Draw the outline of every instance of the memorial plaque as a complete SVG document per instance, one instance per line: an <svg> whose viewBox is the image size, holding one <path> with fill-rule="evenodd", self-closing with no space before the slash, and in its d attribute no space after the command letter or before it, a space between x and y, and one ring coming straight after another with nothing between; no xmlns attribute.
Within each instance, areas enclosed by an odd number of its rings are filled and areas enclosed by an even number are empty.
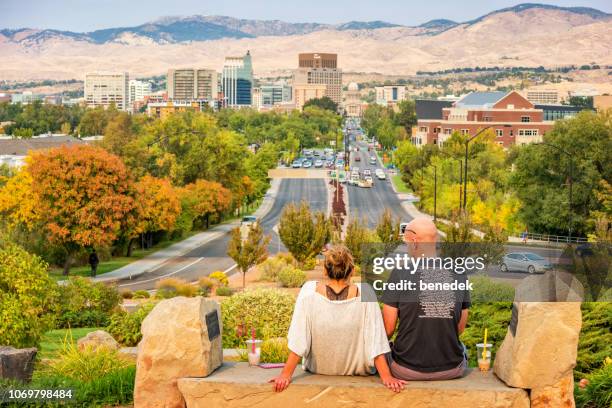
<svg viewBox="0 0 612 408"><path fill-rule="evenodd" d="M207 313L205 317L207 328L208 333L209 341L212 341L220 335L220 328L218 315L216 310Z"/></svg>

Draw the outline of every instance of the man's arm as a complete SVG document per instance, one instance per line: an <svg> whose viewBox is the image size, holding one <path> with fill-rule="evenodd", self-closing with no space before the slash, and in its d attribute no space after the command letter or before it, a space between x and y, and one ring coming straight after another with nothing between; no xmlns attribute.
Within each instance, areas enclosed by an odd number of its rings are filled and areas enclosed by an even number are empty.
<svg viewBox="0 0 612 408"><path fill-rule="evenodd" d="M460 320L458 324L458 334L462 334L465 329L468 319L468 311L469 309L465 308L467 309L462 309Z"/></svg>
<svg viewBox="0 0 612 408"><path fill-rule="evenodd" d="M384 324L386 335L390 338L393 334L395 330L397 322L398 313L398 309L389 305L385 304L382 311Z"/></svg>

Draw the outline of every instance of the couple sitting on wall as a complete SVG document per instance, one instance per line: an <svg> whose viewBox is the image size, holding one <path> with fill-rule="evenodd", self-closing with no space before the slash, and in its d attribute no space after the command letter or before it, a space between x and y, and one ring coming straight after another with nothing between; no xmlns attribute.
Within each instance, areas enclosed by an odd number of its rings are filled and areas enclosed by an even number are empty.
<svg viewBox="0 0 612 408"><path fill-rule="evenodd" d="M467 363L463 346L459 340L459 336L466 326L469 303L469 293L452 293L453 298L443 297L444 303L436 302L433 308L431 299L417 296L416 301L404 301L392 295L383 294L382 300L383 304L382 315L371 286L363 284L351 284L350 279L354 269L353 257L344 246L333 246L325 252L324 269L330 281L324 282L309 281L303 286L297 299L288 335L289 356L286 364L280 375L270 380L276 391L282 391L288 387L297 364L301 361L305 370L314 373L328 375L371 375L377 371L384 385L394 391L399 392L408 380L443 380L461 377L465 374ZM419 218L408 224L404 237L410 256L435 257L437 234L436 226L429 219ZM389 342L397 327L397 334L393 342ZM364 297L371 294L370 301L363 301Z"/></svg>

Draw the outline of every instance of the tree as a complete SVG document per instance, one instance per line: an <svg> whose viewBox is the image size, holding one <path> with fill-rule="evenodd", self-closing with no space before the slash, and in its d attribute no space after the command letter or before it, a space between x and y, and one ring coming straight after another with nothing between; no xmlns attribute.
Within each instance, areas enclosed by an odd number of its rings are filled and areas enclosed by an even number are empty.
<svg viewBox="0 0 612 408"><path fill-rule="evenodd" d="M314 98L309 100L304 103L303 108L307 108L311 106L316 106L320 108L334 112L337 112L338 108L338 104L336 103L330 98L326 96L319 98Z"/></svg>
<svg viewBox="0 0 612 408"><path fill-rule="evenodd" d="M307 202L303 202L298 206L292 203L286 206L281 215L279 226L279 235L283 243L297 260L302 263L308 259L313 258L320 253L324 245L330 240L331 234L331 223L322 212L312 213Z"/></svg>
<svg viewBox="0 0 612 408"><path fill-rule="evenodd" d="M259 223L254 223L249 229L246 238L244 241L239 227L234 228L232 231L227 253L237 264L240 271L243 275L243 290L246 285L246 273L251 267L264 261L267 257L267 246L271 240L271 236L264 236L263 229Z"/></svg>
<svg viewBox="0 0 612 408"><path fill-rule="evenodd" d="M231 192L219 183L200 179L184 187L183 194L186 199L186 205L190 207L197 221L205 223L206 228L209 228L210 220L210 215L219 215L229 209L232 201L232 196Z"/></svg>
<svg viewBox="0 0 612 408"><path fill-rule="evenodd" d="M378 141L384 149L388 150L395 147L402 134L402 128L394 123L391 119L387 118L383 118L380 123L376 136L377 136Z"/></svg>
<svg viewBox="0 0 612 408"><path fill-rule="evenodd" d="M344 241L345 246L348 248L352 255L356 264L361 265L363 261L363 253L364 245L373 241L372 238L372 232L367 227L366 219L361 220L356 217L353 217L348 224Z"/></svg>
<svg viewBox="0 0 612 408"><path fill-rule="evenodd" d="M394 120L396 124L401 126L404 128L408 135L410 135L412 131L412 127L416 126L417 122L416 107L414 100L404 100L398 103L399 112L395 114Z"/></svg>
<svg viewBox="0 0 612 408"><path fill-rule="evenodd" d="M378 223L376 227L376 233L380 240L388 249L392 249L401 243L400 235L400 225L398 220L394 220L390 210L386 209L381 215L379 219Z"/></svg>
<svg viewBox="0 0 612 408"><path fill-rule="evenodd" d="M130 174L120 158L107 152L103 149L87 145L75 145L32 153L25 168L32 178L31 188L37 204L34 210L50 242L64 248L66 255L64 266L64 275L68 274L73 254L84 247L109 246L118 236L123 219L134 207L133 185Z"/></svg>
<svg viewBox="0 0 612 408"><path fill-rule="evenodd" d="M57 284L49 277L47 264L37 256L30 254L20 247L11 243L0 243L0 309L2 313L2 319L0 319L0 344L12 346L18 348L37 346L43 334L48 330L53 328L58 308L58 291Z"/></svg>

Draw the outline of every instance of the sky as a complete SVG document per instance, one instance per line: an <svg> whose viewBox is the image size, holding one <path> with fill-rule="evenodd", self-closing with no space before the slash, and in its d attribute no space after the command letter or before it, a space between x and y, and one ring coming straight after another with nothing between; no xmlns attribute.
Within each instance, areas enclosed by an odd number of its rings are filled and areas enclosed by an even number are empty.
<svg viewBox="0 0 612 408"><path fill-rule="evenodd" d="M270 0L68 0L0 0L0 28L50 28L81 32L105 28L139 25L164 16L221 15L249 19L277 19L289 22L339 23L356 20L361 21L381 20L404 25L417 25L433 19L444 18L461 22L469 20L498 9L519 4L521 0L436 0L425 2L417 0L313 0L302 1ZM530 0L536 2L568 7L573 6L590 7L612 13L612 0Z"/></svg>

